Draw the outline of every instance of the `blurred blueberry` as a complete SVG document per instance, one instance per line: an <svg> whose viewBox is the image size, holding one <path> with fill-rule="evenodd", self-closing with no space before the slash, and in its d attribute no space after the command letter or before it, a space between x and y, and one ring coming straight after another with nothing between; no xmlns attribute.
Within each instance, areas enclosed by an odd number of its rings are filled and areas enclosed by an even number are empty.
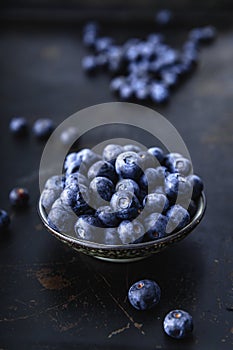
<svg viewBox="0 0 233 350"><path fill-rule="evenodd" d="M14 117L10 122L9 126L11 133L15 135L16 136L25 136L28 132L28 123L26 119L22 117Z"/></svg>

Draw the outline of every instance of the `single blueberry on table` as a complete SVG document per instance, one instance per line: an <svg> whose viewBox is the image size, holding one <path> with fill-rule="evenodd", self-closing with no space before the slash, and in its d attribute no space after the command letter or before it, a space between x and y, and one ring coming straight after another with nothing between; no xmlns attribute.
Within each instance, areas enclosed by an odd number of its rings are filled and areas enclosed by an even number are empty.
<svg viewBox="0 0 233 350"><path fill-rule="evenodd" d="M89 186L89 190L91 201L92 206L96 208L108 204L105 202L110 202L111 199L114 192L114 185L111 180L105 177L97 176L99 177L96 177L91 181Z"/></svg>
<svg viewBox="0 0 233 350"><path fill-rule="evenodd" d="M145 279L137 282L133 284L130 288L128 292L128 297L129 301L133 307L139 310L145 310L150 309L154 307L159 303L161 295L161 291L159 286L156 282L152 280Z"/></svg>
<svg viewBox="0 0 233 350"><path fill-rule="evenodd" d="M144 219L144 226L146 230L146 233L144 239L146 241L151 241L162 238L166 236L166 229L167 221L167 217L163 215L160 213L152 213Z"/></svg>
<svg viewBox="0 0 233 350"><path fill-rule="evenodd" d="M14 117L10 122L9 127L11 132L16 136L25 136L28 132L28 124L26 119L22 117Z"/></svg>
<svg viewBox="0 0 233 350"><path fill-rule="evenodd" d="M118 175L123 178L128 178L132 179L136 181L139 179L142 174L142 161L140 157L137 153L133 152L123 152L117 157L115 165L115 168Z"/></svg>
<svg viewBox="0 0 233 350"><path fill-rule="evenodd" d="M187 176L187 179L190 183L192 187L192 199L194 200L198 200L200 197L203 190L203 183L202 179L198 176L194 174Z"/></svg>
<svg viewBox="0 0 233 350"><path fill-rule="evenodd" d="M117 156L123 152L123 147L119 145L115 144L108 144L104 149L102 155L103 159L106 161L111 162L114 166Z"/></svg>
<svg viewBox="0 0 233 350"><path fill-rule="evenodd" d="M188 336L192 333L193 329L193 320L191 315L187 312L183 310L177 309L178 310L173 310L168 313L165 317L163 323L163 327L166 334L171 337L176 339L180 339L184 338Z"/></svg>
<svg viewBox="0 0 233 350"><path fill-rule="evenodd" d="M8 214L5 210L1 209L0 210L0 232L3 232L4 231L9 227L10 223L10 218Z"/></svg>
<svg viewBox="0 0 233 350"><path fill-rule="evenodd" d="M114 183L116 182L117 178L117 174L116 174L114 166L109 162L99 160L101 161L98 161L91 166L88 171L87 176L90 181L94 179L96 177L105 177L109 179Z"/></svg>
<svg viewBox="0 0 233 350"><path fill-rule="evenodd" d="M35 136L39 139L43 140L49 138L49 137L52 133L54 129L54 124L52 120L47 118L42 118L36 120L33 126L33 132Z"/></svg>
<svg viewBox="0 0 233 350"><path fill-rule="evenodd" d="M96 216L103 225L107 227L117 227L120 221L119 220L116 215L116 214L110 206L100 206L96 211Z"/></svg>
<svg viewBox="0 0 233 350"><path fill-rule="evenodd" d="M13 189L12 189L9 195L9 199L11 204L12 205L16 207L22 208L27 206L29 201L29 193L27 189L25 188L15 188Z"/></svg>
<svg viewBox="0 0 233 350"><path fill-rule="evenodd" d="M110 204L119 219L125 220L129 220L135 218L139 215L141 207L141 206L137 198L132 192L126 191L118 191L113 194Z"/></svg>
<svg viewBox="0 0 233 350"><path fill-rule="evenodd" d="M60 135L60 139L61 143L65 145L66 146L70 146L72 144L78 139L79 133L78 129L75 127L70 126L62 131Z"/></svg>
<svg viewBox="0 0 233 350"><path fill-rule="evenodd" d="M138 183L131 179L121 179L116 185L116 192L119 191L128 191L136 195L137 198L139 198L140 194L140 189Z"/></svg>
<svg viewBox="0 0 233 350"><path fill-rule="evenodd" d="M161 26L165 26L167 25L172 21L173 15L171 11L167 9L163 9L161 10L156 13L155 20L157 24Z"/></svg>
<svg viewBox="0 0 233 350"><path fill-rule="evenodd" d="M80 239L89 241L97 243L102 243L103 241L103 229L100 229L102 225L96 217L91 215L83 215L78 218L78 219L75 224L74 229L77 238Z"/></svg>
<svg viewBox="0 0 233 350"><path fill-rule="evenodd" d="M181 229L185 227L190 221L190 216L187 210L180 205L179 204L173 205L175 206L170 207L166 214L167 220L166 232L169 234L173 232Z"/></svg>
<svg viewBox="0 0 233 350"><path fill-rule="evenodd" d="M123 244L138 243L142 242L144 234L145 234L145 230L142 224L137 220L129 221L130 220L125 220L120 223L120 224L117 229L117 231L122 245Z"/></svg>

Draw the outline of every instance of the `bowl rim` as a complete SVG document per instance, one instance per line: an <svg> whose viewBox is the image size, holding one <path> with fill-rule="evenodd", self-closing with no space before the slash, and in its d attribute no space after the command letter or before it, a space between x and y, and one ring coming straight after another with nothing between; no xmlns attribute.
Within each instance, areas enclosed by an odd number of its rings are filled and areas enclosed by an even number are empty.
<svg viewBox="0 0 233 350"><path fill-rule="evenodd" d="M159 245L167 242L176 240L181 235L187 235L199 224L203 217L206 209L206 197L203 190L199 199L197 211L192 219L189 224L180 230L172 234L170 234L162 238L154 240L148 242L117 245L107 245L102 243L98 243L89 241L81 240L77 238L61 232L57 231L50 226L47 220L47 215L41 201L41 197L40 195L38 206L38 212L41 219L47 230L53 234L58 238L70 244L74 245L78 245L94 249L99 249L108 251L115 250L133 250L141 248Z"/></svg>

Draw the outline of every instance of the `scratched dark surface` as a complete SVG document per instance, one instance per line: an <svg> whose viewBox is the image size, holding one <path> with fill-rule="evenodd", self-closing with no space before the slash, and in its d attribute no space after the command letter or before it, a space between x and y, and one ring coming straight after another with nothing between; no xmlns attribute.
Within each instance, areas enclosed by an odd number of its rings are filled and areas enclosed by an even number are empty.
<svg viewBox="0 0 233 350"><path fill-rule="evenodd" d="M168 105L157 109L174 124L188 146L196 172L203 177L208 201L208 206L204 220L189 237L182 242L146 260L127 264L116 264L99 261L77 253L56 240L43 228L37 213L37 203L39 195L38 176L38 167L44 144L36 142L31 133L25 140L14 140L8 130L9 121L13 115L24 115L31 123L38 117L52 117L57 124L76 111L94 104L116 100L108 90L109 76L102 74L94 79L89 79L81 72L80 61L85 52L81 44L79 25L11 23L3 25L0 36L0 57L1 81L0 85L1 113L0 124L1 194L0 206L10 211L12 219L11 231L0 236L0 349L107 349L176 349L219 350L231 348L233 334L232 255L232 226L233 166L232 159L233 137L233 81L232 77L233 29L221 27L216 43L202 50L199 65L194 75L176 91ZM152 278L158 282L162 291L161 303L150 312L138 312L128 304L127 291L130 285L140 278ZM193 315L195 331L190 339L178 342L170 339L162 332L162 321L166 313L173 308L183 308ZM31 191L30 207L26 211L16 212L9 207L8 192L16 185L25 186ZM107 30L120 40L150 31L148 26L128 28L120 25ZM188 31L184 29L167 32L171 42L180 44Z"/></svg>

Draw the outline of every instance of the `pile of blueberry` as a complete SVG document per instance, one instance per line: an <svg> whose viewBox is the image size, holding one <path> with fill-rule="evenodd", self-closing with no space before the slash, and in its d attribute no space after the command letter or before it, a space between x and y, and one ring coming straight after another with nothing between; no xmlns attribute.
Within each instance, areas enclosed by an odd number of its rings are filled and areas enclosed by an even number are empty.
<svg viewBox="0 0 233 350"><path fill-rule="evenodd" d="M188 39L180 50L174 48L165 43L164 36L160 33L151 33L145 39L133 38L129 39L122 45L118 45L112 37L100 35L99 25L95 22L91 22L86 24L83 30L83 44L92 52L83 58L82 63L83 70L88 73L93 73L104 69L110 73L113 77L110 83L110 90L118 96L122 101L137 100L141 102L151 101L158 104L166 102L169 98L172 90L183 78L192 72L198 62L199 50L202 45L212 42L216 36L216 30L213 26L208 26L191 30L188 35ZM168 13L162 13L162 17L168 18Z"/></svg>
<svg viewBox="0 0 233 350"><path fill-rule="evenodd" d="M130 303L135 309L140 310L147 310L155 307L159 303L161 295L161 291L159 285L155 281L147 279L143 279L134 283L130 288L128 292L128 299ZM166 334L171 337L177 339L181 339L185 338L189 336L193 330L193 320L191 315L186 311L178 309L169 312L165 317L163 323L163 328Z"/></svg>
<svg viewBox="0 0 233 350"><path fill-rule="evenodd" d="M135 145L126 145L108 144L103 150L102 157L89 149L82 149L81 151L68 154L64 163L64 175L54 176L47 180L45 187L41 195L41 202L47 213L50 226L59 231L67 234L74 235L79 239L106 244L117 245L146 242L162 238L186 226L196 213L197 205L203 189L203 181L196 175L192 174L192 165L190 161L177 153L170 153L166 154L159 147L152 147L145 151Z"/></svg>

